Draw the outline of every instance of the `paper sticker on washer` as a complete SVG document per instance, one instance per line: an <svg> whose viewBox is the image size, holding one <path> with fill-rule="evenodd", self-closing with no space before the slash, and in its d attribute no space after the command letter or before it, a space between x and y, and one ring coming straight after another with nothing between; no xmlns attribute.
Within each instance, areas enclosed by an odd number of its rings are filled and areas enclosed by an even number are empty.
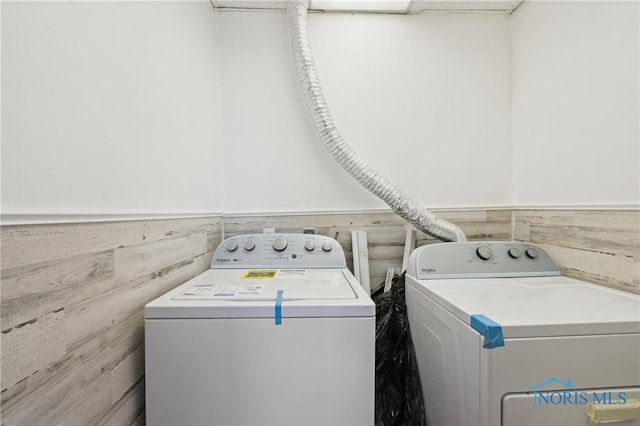
<svg viewBox="0 0 640 426"><path fill-rule="evenodd" d="M274 279L278 272L278 270L250 270L242 275L242 279Z"/></svg>
<svg viewBox="0 0 640 426"><path fill-rule="evenodd" d="M262 292L264 286L262 285L248 285L241 289L236 292L237 295L260 295Z"/></svg>
<svg viewBox="0 0 640 426"><path fill-rule="evenodd" d="M280 270L278 276L280 278L295 278L304 277L308 274L306 269L288 269L286 270Z"/></svg>
<svg viewBox="0 0 640 426"><path fill-rule="evenodd" d="M250 296L261 295L264 288L264 285L241 285L213 286L209 285L207 286L195 286L184 293L184 295L195 296L233 297L238 296Z"/></svg>
<svg viewBox="0 0 640 426"><path fill-rule="evenodd" d="M188 295L201 295L206 296L211 295L216 293L218 289L216 287L209 285L205 285L207 286L195 286L183 294Z"/></svg>

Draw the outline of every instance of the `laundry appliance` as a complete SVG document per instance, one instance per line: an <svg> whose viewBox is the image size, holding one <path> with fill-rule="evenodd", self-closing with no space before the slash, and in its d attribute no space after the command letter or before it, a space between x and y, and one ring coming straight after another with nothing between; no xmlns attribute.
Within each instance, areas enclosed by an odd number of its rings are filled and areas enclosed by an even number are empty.
<svg viewBox="0 0 640 426"><path fill-rule="evenodd" d="M617 425L639 425L640 419L640 296L562 276L549 254L538 245L516 242L486 242L434 243L417 248L411 254L406 275L406 295L409 323L416 354L428 424L432 426L481 425L563 425L593 425L608 422Z"/></svg>
<svg viewBox="0 0 640 426"><path fill-rule="evenodd" d="M223 241L214 253L210 269L145 306L146 418L148 425L280 425L372 425L374 416L375 305L347 268L343 250L335 239L314 234L251 234L231 237Z"/></svg>

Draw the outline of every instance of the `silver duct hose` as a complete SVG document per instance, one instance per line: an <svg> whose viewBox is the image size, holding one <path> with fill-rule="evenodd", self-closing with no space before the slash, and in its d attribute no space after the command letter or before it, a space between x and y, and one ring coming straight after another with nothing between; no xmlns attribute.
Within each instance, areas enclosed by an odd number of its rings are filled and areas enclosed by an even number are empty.
<svg viewBox="0 0 640 426"><path fill-rule="evenodd" d="M338 131L334 123L322 91L307 36L306 19L308 2L304 0L287 0L287 12L288 24L296 70L309 112L323 144L337 162L355 179L368 190L389 205L394 212L408 221L417 229L429 235L444 241L466 241L466 237L459 227L445 220L436 218L432 213L422 208L392 184L381 176L360 158L346 142Z"/></svg>

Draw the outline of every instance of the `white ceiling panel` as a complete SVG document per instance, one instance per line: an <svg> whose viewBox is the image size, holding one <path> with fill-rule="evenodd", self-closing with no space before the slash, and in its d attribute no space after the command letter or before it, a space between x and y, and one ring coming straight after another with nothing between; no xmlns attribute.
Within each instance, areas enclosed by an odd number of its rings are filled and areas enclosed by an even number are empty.
<svg viewBox="0 0 640 426"><path fill-rule="evenodd" d="M524 0L412 0L407 8L407 0L341 0L321 1L311 0L309 10L323 10L328 11L369 12L374 11L400 13L392 8L394 3L401 4L406 12L399 12L415 14L430 11L484 12L496 12L511 13ZM248 9L264 9L281 10L286 8L286 0L211 0L212 5L217 8ZM374 10L376 3L380 5L380 10Z"/></svg>
<svg viewBox="0 0 640 426"><path fill-rule="evenodd" d="M524 0L495 0L491 1L479 0L413 0L409 8L409 13L419 13L425 11L489 11L511 13Z"/></svg>

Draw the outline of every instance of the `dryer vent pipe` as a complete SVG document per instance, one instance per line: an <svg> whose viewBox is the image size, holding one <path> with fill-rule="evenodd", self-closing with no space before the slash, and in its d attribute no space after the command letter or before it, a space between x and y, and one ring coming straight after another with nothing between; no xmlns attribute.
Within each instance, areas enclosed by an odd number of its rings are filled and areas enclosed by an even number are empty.
<svg viewBox="0 0 640 426"><path fill-rule="evenodd" d="M417 229L429 235L444 241L465 241L466 237L459 227L449 222L437 218L430 212L422 208L392 184L381 176L360 158L346 142L338 131L334 123L322 91L307 36L306 21L308 1L290 0L287 3L287 17L293 53L297 74L306 102L308 110L323 144L337 162L354 178L363 186L390 206L394 212L408 221Z"/></svg>

